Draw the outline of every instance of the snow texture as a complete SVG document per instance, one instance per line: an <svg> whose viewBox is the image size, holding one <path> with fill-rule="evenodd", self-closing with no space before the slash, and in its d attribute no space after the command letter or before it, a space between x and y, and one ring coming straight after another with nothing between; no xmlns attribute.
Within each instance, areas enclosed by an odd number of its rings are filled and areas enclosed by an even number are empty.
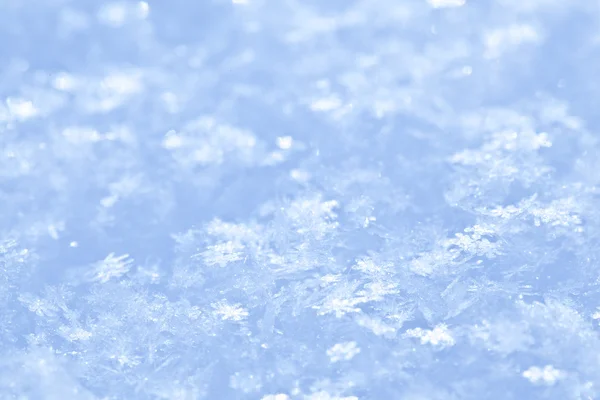
<svg viewBox="0 0 600 400"><path fill-rule="evenodd" d="M150 1L1 0L0 11L0 399L41 400L195 399L318 400L600 399L600 78L600 10L597 0L191 0Z"/></svg>

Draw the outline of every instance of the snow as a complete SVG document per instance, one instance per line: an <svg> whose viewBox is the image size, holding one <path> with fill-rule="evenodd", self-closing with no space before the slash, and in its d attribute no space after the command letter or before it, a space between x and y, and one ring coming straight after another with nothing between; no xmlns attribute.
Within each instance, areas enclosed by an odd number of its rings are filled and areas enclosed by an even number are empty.
<svg viewBox="0 0 600 400"><path fill-rule="evenodd" d="M600 349L600 141L597 111L600 98L597 6L586 0L431 0L275 1L261 0L169 1L100 0L78 1L0 1L0 399L358 400L381 399L600 399L598 364Z"/></svg>

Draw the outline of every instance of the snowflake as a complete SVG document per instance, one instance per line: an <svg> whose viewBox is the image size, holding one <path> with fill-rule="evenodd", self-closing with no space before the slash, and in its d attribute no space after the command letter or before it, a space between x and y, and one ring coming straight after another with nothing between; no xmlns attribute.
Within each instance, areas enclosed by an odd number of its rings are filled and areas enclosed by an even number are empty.
<svg viewBox="0 0 600 400"><path fill-rule="evenodd" d="M468 149L455 154L450 159L450 163L466 166L476 167L477 175L486 180L495 179L515 179L530 180L532 177L522 173L522 166L515 155L517 154L532 158L540 147L551 147L546 133L537 134L529 128L524 128L517 131L513 130L502 130L491 135L491 139L483 144L479 149ZM548 168L539 166L534 173L535 177L548 172Z"/></svg>
<svg viewBox="0 0 600 400"><path fill-rule="evenodd" d="M472 225L474 226L463 229L466 234L460 233L456 233L454 238L447 239L443 241L443 245L447 248L450 248L456 246L460 251L469 256L483 256L489 258L493 258L500 254L499 243L497 242L493 242L482 236L494 236L495 234L493 227L484 225Z"/></svg>
<svg viewBox="0 0 600 400"><path fill-rule="evenodd" d="M84 341L89 339L92 337L92 333L81 328L70 328L66 326L62 326L59 330L60 333L70 341Z"/></svg>
<svg viewBox="0 0 600 400"><path fill-rule="evenodd" d="M299 199L292 202L288 207L283 210L287 218L297 226L296 232L300 234L312 234L318 240L324 238L326 234L335 231L338 226L338 222L336 221L337 215L333 210L339 206L338 202L334 200L326 201L322 201L320 194L312 197Z"/></svg>
<svg viewBox="0 0 600 400"><path fill-rule="evenodd" d="M249 163L253 162L254 154L257 143L257 139L252 132L222 123L210 116L202 116L185 125L180 132L172 130L168 131L163 142L163 147L172 152L174 159L184 167L219 165L224 163L231 159Z"/></svg>
<svg viewBox="0 0 600 400"><path fill-rule="evenodd" d="M525 211L519 207L511 205L504 207L498 206L493 209L489 211L489 216L490 215L504 219L510 219L519 215Z"/></svg>
<svg viewBox="0 0 600 400"><path fill-rule="evenodd" d="M454 252L443 249L437 249L429 253L424 253L410 262L410 270L416 274L424 276L430 275L442 268L453 263L458 255Z"/></svg>
<svg viewBox="0 0 600 400"><path fill-rule="evenodd" d="M34 312L37 316L53 316L58 309L55 305L43 299L37 298L30 294L24 293L19 296L19 301L26 305L30 311Z"/></svg>
<svg viewBox="0 0 600 400"><path fill-rule="evenodd" d="M533 219L535 226L541 226L543 223L552 226L562 226L566 227L574 225L579 225L583 222L577 213L577 205L576 200L572 197L565 198L552 201L548 206L541 205L536 201L537 195L535 194L520 201L517 206L511 205L503 207L498 206L491 210L481 209L482 213L507 220L517 217L524 219L528 217Z"/></svg>
<svg viewBox="0 0 600 400"><path fill-rule="evenodd" d="M95 267L95 274L92 280L98 281L101 283L106 283L113 278L119 278L128 272L133 264L133 260L129 259L129 255L126 254L116 257L114 253L110 253L105 259L97 263Z"/></svg>
<svg viewBox="0 0 600 400"><path fill-rule="evenodd" d="M212 236L223 239L240 243L253 242L259 241L262 233L262 227L258 225L235 224L233 223L225 222L218 218L214 218L206 227L206 233Z"/></svg>
<svg viewBox="0 0 600 400"><path fill-rule="evenodd" d="M188 310L187 314L189 319L190 318L191 320L195 320L199 319L202 313L202 312L198 306L193 306Z"/></svg>
<svg viewBox="0 0 600 400"><path fill-rule="evenodd" d="M399 293L398 292L396 283L379 281L379 280L365 284L364 289L357 292L356 294L360 297L360 301L363 302L379 301L383 299L387 295Z"/></svg>
<svg viewBox="0 0 600 400"><path fill-rule="evenodd" d="M471 234L471 237L476 240L480 240L482 236L490 236L495 235L496 231L491 226L483 225L476 224L471 227L465 228L464 231Z"/></svg>
<svg viewBox="0 0 600 400"><path fill-rule="evenodd" d="M313 308L319 310L317 315L327 315L325 314L335 313L336 317L340 318L349 313L353 313L360 312L360 308L354 306L363 302L363 299L350 299L332 298L327 301L321 306L313 306Z"/></svg>
<svg viewBox="0 0 600 400"><path fill-rule="evenodd" d="M243 260L244 258L243 250L245 249L245 245L231 241L229 241L224 243L208 246L204 252L199 253L207 265L212 266L217 265L220 267L224 267L228 264L237 261Z"/></svg>
<svg viewBox="0 0 600 400"><path fill-rule="evenodd" d="M376 263L373 259L369 258L364 258L358 260L353 268L366 274L373 275L382 275L389 274L394 265L392 262L384 262Z"/></svg>
<svg viewBox="0 0 600 400"><path fill-rule="evenodd" d="M334 283L336 283L340 281L341 275L339 274L328 274L326 275L325 275L320 278L321 284L321 286L328 286Z"/></svg>
<svg viewBox="0 0 600 400"><path fill-rule="evenodd" d="M231 305L224 301L212 304L213 308L215 308L215 314L220 315L222 320L242 321L249 315L248 311L238 304Z"/></svg>
<svg viewBox="0 0 600 400"><path fill-rule="evenodd" d="M530 213L534 218L534 225L539 226L543 223L553 226L568 226L581 224L581 218L573 212L575 208L575 200L572 198L554 200L548 207L540 207L532 209Z"/></svg>

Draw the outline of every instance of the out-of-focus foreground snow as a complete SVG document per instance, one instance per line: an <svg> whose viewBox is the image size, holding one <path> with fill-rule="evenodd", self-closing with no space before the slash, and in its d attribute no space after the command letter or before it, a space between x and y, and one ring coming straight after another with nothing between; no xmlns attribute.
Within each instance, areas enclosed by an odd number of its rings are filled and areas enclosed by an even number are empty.
<svg viewBox="0 0 600 400"><path fill-rule="evenodd" d="M0 399L212 399L301 400L462 399L600 399L600 133L600 3L588 0L234 0L119 2L52 0L0 0Z"/></svg>

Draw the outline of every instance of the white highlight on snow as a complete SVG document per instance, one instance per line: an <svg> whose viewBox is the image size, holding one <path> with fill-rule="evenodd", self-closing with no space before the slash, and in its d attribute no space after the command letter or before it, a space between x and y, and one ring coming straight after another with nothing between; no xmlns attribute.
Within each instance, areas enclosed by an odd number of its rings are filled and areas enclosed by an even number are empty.
<svg viewBox="0 0 600 400"><path fill-rule="evenodd" d="M126 7L124 3L109 3L101 8L98 13L98 18L100 22L110 26L115 27L122 26L126 22L127 16L127 12Z"/></svg>
<svg viewBox="0 0 600 400"><path fill-rule="evenodd" d="M312 102L310 106L311 110L321 112L333 111L341 107L342 102L338 97L334 96L318 99Z"/></svg>
<svg viewBox="0 0 600 400"><path fill-rule="evenodd" d="M100 141L102 139L102 135L94 129L86 127L75 127L68 127L63 130L62 135L67 141L75 144L79 144L92 142L92 143Z"/></svg>
<svg viewBox="0 0 600 400"><path fill-rule="evenodd" d="M58 240L59 236L59 230L63 230L58 227L52 224L51 224L46 228L48 229L48 233L52 239L57 240Z"/></svg>
<svg viewBox="0 0 600 400"><path fill-rule="evenodd" d="M183 140L181 136L177 134L177 132L173 130L169 130L171 131L168 131L163 140L162 145L165 149L171 150L173 149L180 148L183 144Z"/></svg>
<svg viewBox="0 0 600 400"><path fill-rule="evenodd" d="M18 296L18 300L26 306L29 310L39 316L54 316L58 309L55 304L45 299L38 298L28 293L23 293Z"/></svg>
<svg viewBox="0 0 600 400"><path fill-rule="evenodd" d="M6 105L11 116L12 116L19 120L24 120L29 119L38 115L39 111L34 105L31 101L25 99L19 98L14 98L10 97L6 99Z"/></svg>
<svg viewBox="0 0 600 400"><path fill-rule="evenodd" d="M89 339L92 337L92 333L81 328L71 328L66 326L62 326L59 330L60 333L70 341L84 341Z"/></svg>
<svg viewBox="0 0 600 400"><path fill-rule="evenodd" d="M222 268L233 262L244 260L244 252L245 247L243 244L236 241L228 241L223 243L218 243L214 245L207 246L206 250L197 255L203 257L205 264L209 266L218 266Z"/></svg>
<svg viewBox="0 0 600 400"><path fill-rule="evenodd" d="M129 70L123 69L118 71L114 71L108 74L98 81L94 80L89 82L89 90L86 90L82 100L82 106L87 112L100 113L108 112L125 105L129 98L139 93L144 89L142 72L138 70Z"/></svg>
<svg viewBox="0 0 600 400"><path fill-rule="evenodd" d="M466 4L466 0L427 0L428 3L434 8L450 8L463 6Z"/></svg>
<svg viewBox="0 0 600 400"><path fill-rule="evenodd" d="M249 314L248 311L239 304L235 304L231 305L224 301L212 304L213 308L215 308L215 314L221 316L221 320L243 321Z"/></svg>
<svg viewBox="0 0 600 400"><path fill-rule="evenodd" d="M220 123L214 118L210 116L203 116L192 121L178 131L169 131L163 142L163 147L174 151L173 155L177 162L186 166L201 164L205 165L212 164L221 164L231 159L237 162L252 163L256 162L255 148L258 141L252 132L229 125Z"/></svg>
<svg viewBox="0 0 600 400"><path fill-rule="evenodd" d="M512 24L510 26L489 31L484 38L484 45L486 49L484 55L488 59L493 58L497 58L510 49L526 43L534 44L540 42L542 38L540 32L533 26L525 24Z"/></svg>
<svg viewBox="0 0 600 400"><path fill-rule="evenodd" d="M311 177L310 173L308 171L301 169L294 169L290 171L290 177L294 180L300 183L305 183L309 181Z"/></svg>
<svg viewBox="0 0 600 400"><path fill-rule="evenodd" d="M312 306L312 308L318 310L318 314L320 316L329 314L334 313L337 318L341 318L345 315L349 313L357 313L361 311L356 305L362 303L362 299L347 299L333 298L328 300L321 306Z"/></svg>
<svg viewBox="0 0 600 400"><path fill-rule="evenodd" d="M101 89L116 95L131 95L140 92L142 88L141 76L137 73L130 73L116 72L105 77L101 83Z"/></svg>
<svg viewBox="0 0 600 400"><path fill-rule="evenodd" d="M161 95L161 99L165 107L165 108L169 113L174 114L178 112L180 108L179 105L180 102L175 94L171 92L166 92Z"/></svg>
<svg viewBox="0 0 600 400"><path fill-rule="evenodd" d="M110 253L105 259L96 263L94 280L102 283L106 283L113 278L119 278L128 272L133 264L133 260L126 254L116 257L114 253Z"/></svg>
<svg viewBox="0 0 600 400"><path fill-rule="evenodd" d="M337 274L329 274L322 276L320 279L321 283L320 286L324 287L340 281L340 279L341 275Z"/></svg>
<svg viewBox="0 0 600 400"><path fill-rule="evenodd" d="M541 133L534 135L531 143L534 149L538 149L544 147L551 147L552 143L547 133L545 132L541 132Z"/></svg>
<svg viewBox="0 0 600 400"><path fill-rule="evenodd" d="M74 90L77 86L77 81L72 75L63 72L56 75L53 80L52 85L55 89L68 92Z"/></svg>
<svg viewBox="0 0 600 400"><path fill-rule="evenodd" d="M89 18L87 14L81 11L76 10L71 8L65 8L60 11L59 20L59 35L69 35L88 29L90 24Z"/></svg>
<svg viewBox="0 0 600 400"><path fill-rule="evenodd" d="M372 216L368 216L370 217L365 217L364 224L363 222L363 227L366 228L370 225L371 222L375 222L376 221L376 217Z"/></svg>
<svg viewBox="0 0 600 400"><path fill-rule="evenodd" d="M285 161L285 155L280 151L275 151L266 155L264 159L262 161L262 165L267 166L273 166Z"/></svg>
<svg viewBox="0 0 600 400"><path fill-rule="evenodd" d="M304 398L306 400L358 400L358 397L354 396L346 396L342 397L335 395L331 395L329 392L325 391L318 391L320 392L316 392L309 394L311 395L305 395Z"/></svg>
<svg viewBox="0 0 600 400"><path fill-rule="evenodd" d="M455 344L455 341L446 325L444 324L439 324L432 330L424 330L420 328L410 329L406 331L404 336L407 337L419 338L422 344L431 344L435 346L447 347Z"/></svg>
<svg viewBox="0 0 600 400"><path fill-rule="evenodd" d="M148 17L150 10L149 4L148 3L144 1L140 1L137 6L137 17L140 19L145 19Z"/></svg>
<svg viewBox="0 0 600 400"><path fill-rule="evenodd" d="M333 363L341 361L347 361L352 359L356 354L360 353L360 349L354 341L339 343L327 350L327 354L329 357L331 362Z"/></svg>
<svg viewBox="0 0 600 400"><path fill-rule="evenodd" d="M282 137L278 137L277 140L277 145L279 148L283 150L287 150L291 148L293 144L293 138L290 136L284 136Z"/></svg>
<svg viewBox="0 0 600 400"><path fill-rule="evenodd" d="M135 6L122 2L115 2L107 4L100 8L97 14L97 17L100 22L111 27L119 27L134 19L143 20L147 18L150 11L150 7L148 3L144 1L140 1Z"/></svg>
<svg viewBox="0 0 600 400"><path fill-rule="evenodd" d="M387 338L391 338L395 337L396 332L396 328L385 323L381 319L369 317L369 316L364 314L360 314L355 318L355 322L359 325L369 330L373 333L378 336L383 336Z"/></svg>
<svg viewBox="0 0 600 400"><path fill-rule="evenodd" d="M103 198L100 200L100 204L105 208L110 208L114 206L117 202L119 199L118 195L114 194L113 195L107 196Z"/></svg>
<svg viewBox="0 0 600 400"><path fill-rule="evenodd" d="M373 103L373 110L377 118L382 118L397 111L398 107L397 103L393 100L378 100Z"/></svg>
<svg viewBox="0 0 600 400"><path fill-rule="evenodd" d="M278 394L272 394L266 395L261 398L261 400L289 400L290 398L289 396L285 394L280 393Z"/></svg>
<svg viewBox="0 0 600 400"><path fill-rule="evenodd" d="M558 380L564 376L563 372L555 368L551 365L547 365L543 368L535 367L536 366L531 367L523 372L522 376L527 379L534 384L541 383L549 385L553 385Z"/></svg>

